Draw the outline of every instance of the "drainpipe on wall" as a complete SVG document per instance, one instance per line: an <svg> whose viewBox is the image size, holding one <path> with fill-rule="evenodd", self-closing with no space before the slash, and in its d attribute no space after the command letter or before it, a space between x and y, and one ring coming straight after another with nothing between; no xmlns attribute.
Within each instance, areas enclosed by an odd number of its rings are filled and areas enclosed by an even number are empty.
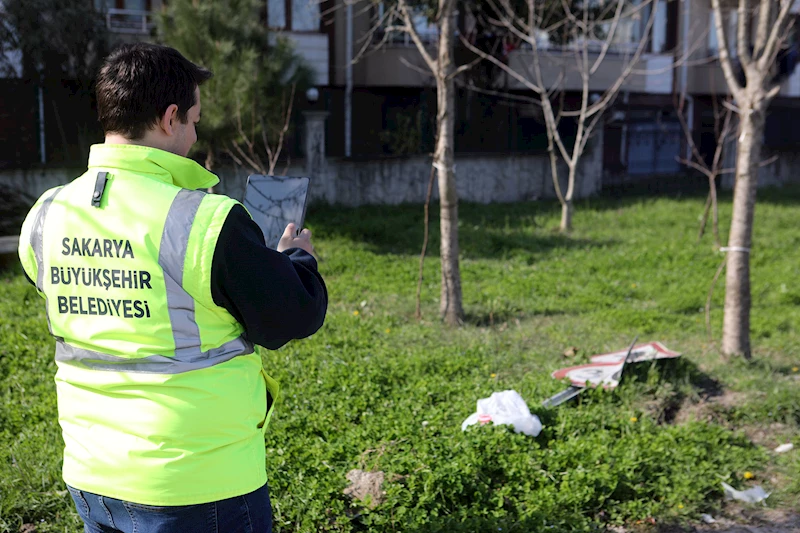
<svg viewBox="0 0 800 533"><path fill-rule="evenodd" d="M40 154L40 162L45 165L46 162L46 154L45 131L44 105L43 90L41 84L38 88L39 125L39 132Z"/></svg>
<svg viewBox="0 0 800 533"><path fill-rule="evenodd" d="M345 107L345 157L351 157L352 113L352 100L353 80L352 76L353 46L353 11L352 0L345 0L346 4L346 42L345 46L346 74Z"/></svg>
<svg viewBox="0 0 800 533"><path fill-rule="evenodd" d="M683 12L682 35L682 60L680 80L681 93L685 98L688 104L686 112L686 119L688 126L688 135L693 135L694 119L694 98L687 92L688 84L688 68L689 38L689 27L691 19L691 4L690 0L683 0L682 5ZM690 160L692 155L690 144L687 139L685 150L686 149L685 159Z"/></svg>
<svg viewBox="0 0 800 533"><path fill-rule="evenodd" d="M625 113L622 125L620 148L620 161L627 169L628 161L628 128L630 112L629 103L629 91L624 91L623 95L624 113Z"/></svg>

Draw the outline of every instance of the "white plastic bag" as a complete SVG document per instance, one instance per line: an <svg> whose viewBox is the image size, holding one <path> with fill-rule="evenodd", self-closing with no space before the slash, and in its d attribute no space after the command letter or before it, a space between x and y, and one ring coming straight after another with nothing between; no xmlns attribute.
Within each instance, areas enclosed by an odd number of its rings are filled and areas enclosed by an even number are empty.
<svg viewBox="0 0 800 533"><path fill-rule="evenodd" d="M762 487L756 486L744 491L738 491L726 483L722 482L723 489L727 500L733 499L749 503L758 503L766 499L770 494L765 491Z"/></svg>
<svg viewBox="0 0 800 533"><path fill-rule="evenodd" d="M488 398L478 399L477 404L477 412L469 416L462 424L462 432L469 426L478 423L485 424L491 422L495 424L511 424L517 433L522 433L535 437L541 432L542 425L537 415L532 415L524 399L513 389L500 392L495 392Z"/></svg>

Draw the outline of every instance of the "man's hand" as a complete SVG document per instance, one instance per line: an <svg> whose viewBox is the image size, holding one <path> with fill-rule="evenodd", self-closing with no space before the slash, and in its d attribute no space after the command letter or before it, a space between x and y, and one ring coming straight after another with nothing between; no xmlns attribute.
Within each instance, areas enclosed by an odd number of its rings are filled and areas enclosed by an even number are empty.
<svg viewBox="0 0 800 533"><path fill-rule="evenodd" d="M313 255L314 249L310 241L311 237L311 231L307 228L302 230L299 236L296 236L296 225L293 223L289 223L286 228L277 246L277 251L280 252L292 248L300 248Z"/></svg>

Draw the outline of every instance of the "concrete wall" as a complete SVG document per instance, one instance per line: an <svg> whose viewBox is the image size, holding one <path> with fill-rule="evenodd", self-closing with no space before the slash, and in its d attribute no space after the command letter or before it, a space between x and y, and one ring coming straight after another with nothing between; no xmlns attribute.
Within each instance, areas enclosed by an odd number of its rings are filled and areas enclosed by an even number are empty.
<svg viewBox="0 0 800 533"><path fill-rule="evenodd" d="M324 175L312 176L311 201L350 206L373 204L424 203L431 166L430 157L418 156L361 161L338 159L328 159ZM523 155L501 156L476 155L456 157L456 179L460 200L481 203L525 201L555 197L548 156L542 155ZM0 185L6 185L36 198L49 188L71 181L80 174L82 170L49 169L29 171L20 170L0 172ZM600 191L602 172L601 134L590 142L579 172L580 180L575 197L587 197ZM224 168L219 171L221 182L214 190L238 199L242 198L248 170L241 168ZM302 164L295 164L285 169L280 166L275 172L288 175L307 175ZM565 188L566 169L562 164L561 173ZM434 199L439 195L434 185Z"/></svg>
<svg viewBox="0 0 800 533"><path fill-rule="evenodd" d="M383 205L424 202L431 167L429 158L419 156L365 161L334 159L328 160L326 172L321 176L313 176L310 192L312 204L322 202L347 206L374 204ZM555 198L548 157L541 155L484 156L484 155L456 157L456 176L459 198L463 201L482 203L500 203ZM22 192L35 199L49 188L69 182L82 173L80 169L27 170L0 171L0 186L6 186ZM800 183L800 154L781 152L775 161L761 170L758 187L781 186ZM575 197L587 197L599 192L602 185L602 150L598 149L598 139L593 139L581 165L579 186ZM241 168L222 168L219 173L221 180L215 191L241 200L249 170ZM287 168L279 167L277 173L289 175L307 175L300 160ZM721 183L722 188L733 188L733 176L726 176ZM565 166L561 165L562 187L566 186ZM439 195L434 185L434 199Z"/></svg>
<svg viewBox="0 0 800 533"><path fill-rule="evenodd" d="M327 174L314 178L314 199L347 206L376 204L424 203L431 169L430 157L417 156L408 158L400 158L370 161L330 161ZM549 159L544 156L463 156L456 158L455 169L457 188L460 200L479 203L496 203L524 201L555 197L550 171ZM593 152L584 164L580 186L576 192L578 196L589 196L599 191L601 186L602 161L595 161ZM438 187L433 188L433 199L438 198Z"/></svg>
<svg viewBox="0 0 800 533"><path fill-rule="evenodd" d="M48 168L43 169L23 170L17 169L0 171L0 185L29 196L33 201L46 191L51 188L67 183L80 175L86 169Z"/></svg>

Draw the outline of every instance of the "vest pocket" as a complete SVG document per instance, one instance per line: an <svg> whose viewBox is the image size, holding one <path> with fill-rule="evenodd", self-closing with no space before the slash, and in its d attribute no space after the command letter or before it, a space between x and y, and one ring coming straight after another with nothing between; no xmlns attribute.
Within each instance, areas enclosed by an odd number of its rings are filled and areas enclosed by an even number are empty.
<svg viewBox="0 0 800 533"><path fill-rule="evenodd" d="M277 381L268 375L262 365L261 372L264 379L266 387L266 409L264 418L258 427L262 429L262 431L265 435L276 403L280 396L280 387Z"/></svg>

